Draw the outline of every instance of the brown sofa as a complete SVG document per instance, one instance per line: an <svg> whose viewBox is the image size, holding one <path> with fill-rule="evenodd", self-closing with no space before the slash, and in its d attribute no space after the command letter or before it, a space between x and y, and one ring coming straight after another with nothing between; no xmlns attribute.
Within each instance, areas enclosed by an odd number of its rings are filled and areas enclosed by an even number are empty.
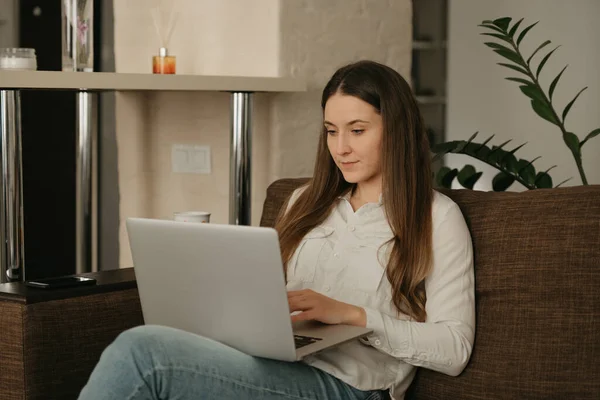
<svg viewBox="0 0 600 400"><path fill-rule="evenodd" d="M406 399L600 399L600 186L590 186L530 191L522 193L497 193L462 190L444 192L459 204L471 231L475 250L477 326L474 350L469 364L460 376L452 377L420 369ZM76 397L104 347L122 330L143 323L132 269L97 273L99 286L45 293L28 289L21 284L0 284L0 400L71 399ZM277 212L293 189L304 183L305 179L286 179L275 182L269 188L260 225L272 226Z"/></svg>

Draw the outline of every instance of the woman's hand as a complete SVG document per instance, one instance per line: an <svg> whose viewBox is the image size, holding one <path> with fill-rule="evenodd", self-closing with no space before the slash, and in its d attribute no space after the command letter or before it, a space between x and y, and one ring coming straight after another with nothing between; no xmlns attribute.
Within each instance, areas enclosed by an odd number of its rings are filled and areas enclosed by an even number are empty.
<svg viewBox="0 0 600 400"><path fill-rule="evenodd" d="M290 313L301 311L301 313L292 316L292 322L311 320L315 320L328 324L343 324L366 327L366 314L363 308L337 301L306 288L305 290L293 291L288 292L288 301L290 309Z"/></svg>

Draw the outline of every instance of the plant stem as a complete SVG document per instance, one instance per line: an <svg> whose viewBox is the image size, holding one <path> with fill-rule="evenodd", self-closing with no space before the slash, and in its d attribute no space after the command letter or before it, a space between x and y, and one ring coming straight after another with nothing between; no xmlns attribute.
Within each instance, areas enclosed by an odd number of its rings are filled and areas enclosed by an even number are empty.
<svg viewBox="0 0 600 400"><path fill-rule="evenodd" d="M564 121L561 121L559 117L554 109L550 100L542 88L538 80L533 73L529 65L525 60L521 54L518 47L514 41L514 39L507 34L507 37L510 38L510 42L512 46L515 51L520 57L524 64L529 77L530 77L535 85L539 87L540 90L544 97L544 99L549 106L552 113L564 137L567 133L566 129L564 125ZM588 185L588 183L582 163L581 155L579 155L569 147L572 154L576 163L583 185Z"/></svg>
<svg viewBox="0 0 600 400"><path fill-rule="evenodd" d="M586 176L583 168L582 161L581 157L577 158L576 156L576 159L575 159L579 173L580 173L583 185L588 185L587 177Z"/></svg>

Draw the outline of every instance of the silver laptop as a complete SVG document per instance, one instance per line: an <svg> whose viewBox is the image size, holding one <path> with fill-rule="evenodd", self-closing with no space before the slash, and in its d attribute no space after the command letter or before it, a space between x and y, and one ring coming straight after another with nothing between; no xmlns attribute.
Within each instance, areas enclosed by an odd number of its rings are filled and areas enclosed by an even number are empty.
<svg viewBox="0 0 600 400"><path fill-rule="evenodd" d="M127 226L141 304L145 323L173 327L210 338L254 356L295 362L306 356L358 338L371 332L369 329L344 325L328 325L315 322L291 323L277 232L270 228L180 222L146 219L127 219Z"/></svg>

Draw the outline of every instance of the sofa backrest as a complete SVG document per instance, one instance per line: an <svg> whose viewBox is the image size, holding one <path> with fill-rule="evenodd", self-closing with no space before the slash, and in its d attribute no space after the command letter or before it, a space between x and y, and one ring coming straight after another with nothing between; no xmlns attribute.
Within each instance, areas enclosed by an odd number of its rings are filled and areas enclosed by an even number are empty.
<svg viewBox="0 0 600 400"><path fill-rule="evenodd" d="M469 364L460 376L452 377L420 368L406 399L513 399L517 398L600 399L600 185L521 192L487 192L464 190L444 190L460 207L470 229L474 246L476 290L477 325L474 349ZM261 224L271 227L287 196L307 179L284 179L274 183L268 188Z"/></svg>

